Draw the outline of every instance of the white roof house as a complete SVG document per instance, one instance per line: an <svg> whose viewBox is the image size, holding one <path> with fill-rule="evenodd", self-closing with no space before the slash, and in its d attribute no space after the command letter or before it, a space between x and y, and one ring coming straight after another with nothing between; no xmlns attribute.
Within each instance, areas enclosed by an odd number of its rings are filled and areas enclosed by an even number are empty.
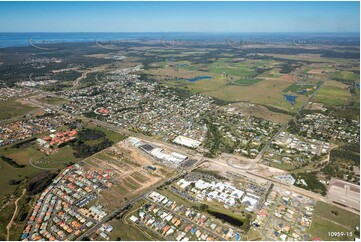
<svg viewBox="0 0 361 242"><path fill-rule="evenodd" d="M245 193L241 190L237 189L235 189L231 194L232 197L237 198L241 198L244 194Z"/></svg>
<svg viewBox="0 0 361 242"><path fill-rule="evenodd" d="M195 187L198 189L202 190L208 188L210 185L210 183L204 181L200 179L201 180L199 180L195 183Z"/></svg>
<svg viewBox="0 0 361 242"><path fill-rule="evenodd" d="M178 136L172 141L175 143L186 146L186 147L195 148L199 147L202 143L201 142L187 137L182 136Z"/></svg>
<svg viewBox="0 0 361 242"><path fill-rule="evenodd" d="M218 197L218 192L217 191L213 191L209 193L208 193L207 197L211 199L214 199Z"/></svg>
<svg viewBox="0 0 361 242"><path fill-rule="evenodd" d="M188 157L182 154L176 152L172 152L171 154L172 156L177 158L180 159L184 160L188 158Z"/></svg>
<svg viewBox="0 0 361 242"><path fill-rule="evenodd" d="M160 148L156 148L152 150L151 153L152 155L160 159L162 159L166 156L168 156L162 152L164 150Z"/></svg>
<svg viewBox="0 0 361 242"><path fill-rule="evenodd" d="M253 210L253 208L256 204L258 201L258 199L254 198L256 197L246 195L242 200L242 202L241 200L242 204L248 205L247 206L246 210L249 211Z"/></svg>
<svg viewBox="0 0 361 242"><path fill-rule="evenodd" d="M128 142L135 146L136 144L141 142L141 140L134 137L129 137L127 140Z"/></svg>
<svg viewBox="0 0 361 242"><path fill-rule="evenodd" d="M133 215L129 218L132 222L137 222L138 220L138 218Z"/></svg>
<svg viewBox="0 0 361 242"><path fill-rule="evenodd" d="M236 202L234 198L232 198L234 197L230 198L226 201L226 205L229 207L230 207L234 206Z"/></svg>
<svg viewBox="0 0 361 242"><path fill-rule="evenodd" d="M186 179L182 179L178 181L177 184L178 185L183 189L184 189L190 185L192 183L189 181L184 180Z"/></svg>

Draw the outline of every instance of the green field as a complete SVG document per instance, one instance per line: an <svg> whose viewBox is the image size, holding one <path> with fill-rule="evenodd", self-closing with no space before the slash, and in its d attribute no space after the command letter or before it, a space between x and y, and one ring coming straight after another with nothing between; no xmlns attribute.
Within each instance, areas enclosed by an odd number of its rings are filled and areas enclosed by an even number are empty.
<svg viewBox="0 0 361 242"><path fill-rule="evenodd" d="M55 105L60 105L68 102L68 100L62 98L56 97L45 97L41 99L38 99L39 101L50 104Z"/></svg>
<svg viewBox="0 0 361 242"><path fill-rule="evenodd" d="M327 220L322 219L318 217L314 218L313 219L312 224L309 229L309 231L313 236L313 238L319 238L323 240L330 241L349 241L354 239L352 237L342 236L334 236L328 233L331 232L342 232L347 233L345 232L350 232L350 230L338 225L334 224L334 223Z"/></svg>
<svg viewBox="0 0 361 242"><path fill-rule="evenodd" d="M46 170L61 169L65 167L69 164L76 161L81 160L74 157L71 147L67 146L63 147L56 153L48 156L44 153L40 151L36 143L33 141L29 147L23 148L15 148L11 146L0 148L0 154L12 159L20 165L26 165L22 168L15 168L1 160L0 161L0 175L2 178L0 181L1 190L0 193L0 199L7 195L11 195L17 187L16 185L10 185L9 182L11 180L21 180L25 183L27 179L30 179L46 169Z"/></svg>
<svg viewBox="0 0 361 242"><path fill-rule="evenodd" d="M322 202L318 202L316 205L315 209L314 214L319 216L325 219L331 220L346 226L351 226L349 227L353 228L356 226L360 226L360 216L351 212L342 209ZM331 212L334 211L338 212L338 215L336 216Z"/></svg>
<svg viewBox="0 0 361 242"><path fill-rule="evenodd" d="M354 98L351 93L347 90L347 85L344 84L336 81L327 81L324 85L318 92L312 101L322 103L328 106L338 106L345 105L351 102Z"/></svg>
<svg viewBox="0 0 361 242"><path fill-rule="evenodd" d="M289 92L287 91L294 92L295 92L310 88L312 88L315 86L311 85L303 85L293 84L291 85L282 91L285 92Z"/></svg>
<svg viewBox="0 0 361 242"><path fill-rule="evenodd" d="M0 120L3 120L13 118L15 117L24 115L31 111L37 109L34 107L28 106L16 101L15 99L9 99L9 100L1 102L0 103Z"/></svg>
<svg viewBox="0 0 361 242"><path fill-rule="evenodd" d="M256 78L242 78L238 80L233 82L233 84L241 86L247 86L252 85L261 81L262 81L262 79Z"/></svg>
<svg viewBox="0 0 361 242"><path fill-rule="evenodd" d="M115 143L116 143L128 137L126 136L102 127L90 124L89 123L86 127L86 128L90 128L104 132L106 135L106 137Z"/></svg>
<svg viewBox="0 0 361 242"><path fill-rule="evenodd" d="M293 113L307 101L306 95L300 95L297 99L295 106L284 100L283 94L283 90L293 84L292 76L288 76L280 73L280 67L281 61L270 59L265 60L255 59L246 60L243 58L212 58L212 64L199 64L192 62L190 67L175 67L174 62L166 66L162 67L161 63L157 62L159 68L152 70L146 72L165 86L188 90L194 93L200 93L226 101L235 102L241 101L270 106ZM214 78L203 80L199 80L195 82L187 82L178 78L185 79L208 74Z"/></svg>
<svg viewBox="0 0 361 242"><path fill-rule="evenodd" d="M360 75L353 72L347 71L337 71L333 74L332 78L336 80L347 81L351 81L356 82L360 81Z"/></svg>
<svg viewBox="0 0 361 242"><path fill-rule="evenodd" d="M313 237L317 237L323 240L346 241L354 240L354 236L336 236L329 234L329 232L346 232L351 233L355 235L356 230L356 226L360 227L360 216L356 214L347 211L331 205L321 202L317 202L314 213L312 223L309 229L309 233L313 235Z"/></svg>
<svg viewBox="0 0 361 242"><path fill-rule="evenodd" d="M255 76L256 72L251 68L253 65L249 63L245 62L231 62L230 59L226 58L220 58L222 59L218 59L213 63L209 66L211 70L212 73L223 74L225 74L237 76Z"/></svg>

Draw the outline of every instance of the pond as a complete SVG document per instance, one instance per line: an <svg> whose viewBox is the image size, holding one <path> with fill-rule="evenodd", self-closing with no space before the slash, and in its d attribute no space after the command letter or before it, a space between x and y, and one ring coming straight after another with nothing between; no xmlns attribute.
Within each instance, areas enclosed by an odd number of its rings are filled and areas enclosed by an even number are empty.
<svg viewBox="0 0 361 242"><path fill-rule="evenodd" d="M199 76L192 78L188 79L188 81L193 82L194 82L205 79L211 79L214 77L210 76Z"/></svg>
<svg viewBox="0 0 361 242"><path fill-rule="evenodd" d="M208 213L214 216L219 219L229 223L235 226L239 226L239 227L243 225L243 221L239 219L229 216L225 214L209 210L207 210Z"/></svg>
<svg viewBox="0 0 361 242"><path fill-rule="evenodd" d="M178 64L175 66L180 67L188 67L190 65L186 64Z"/></svg>
<svg viewBox="0 0 361 242"><path fill-rule="evenodd" d="M292 104L293 106L296 102L296 100L297 96L289 95L284 94L284 100L285 100Z"/></svg>
<svg viewBox="0 0 361 242"><path fill-rule="evenodd" d="M305 89L297 92L295 93L299 94L303 94L309 91Z"/></svg>

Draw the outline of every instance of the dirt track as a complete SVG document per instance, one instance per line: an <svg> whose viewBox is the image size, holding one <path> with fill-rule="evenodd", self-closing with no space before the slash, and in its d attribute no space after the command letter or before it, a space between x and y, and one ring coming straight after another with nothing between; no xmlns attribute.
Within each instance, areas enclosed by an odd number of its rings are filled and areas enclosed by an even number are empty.
<svg viewBox="0 0 361 242"><path fill-rule="evenodd" d="M15 202L15 210L11 219L9 223L6 228L7 230L7 239L5 240L9 241L10 239L9 240L10 234L10 229L17 214L18 210L18 201L25 195L26 189L23 189L22 194Z"/></svg>

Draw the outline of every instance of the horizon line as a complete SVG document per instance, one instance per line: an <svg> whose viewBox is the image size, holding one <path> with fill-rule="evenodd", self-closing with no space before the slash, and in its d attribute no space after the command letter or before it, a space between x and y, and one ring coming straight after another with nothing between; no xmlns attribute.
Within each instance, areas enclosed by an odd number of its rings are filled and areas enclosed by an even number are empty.
<svg viewBox="0 0 361 242"><path fill-rule="evenodd" d="M61 31L25 31L27 32L21 31L0 31L0 34L7 33L15 33L13 34L20 33L18 34L25 33L190 33L211 34L219 34L238 33L242 33L261 34L259 33L268 34L278 33L281 34L289 33L291 34L306 33L306 34L310 33L331 34L329 33L336 34L360 34L360 30L359 32L352 31L346 32L326 32L314 31L286 32L276 32L278 31L270 32L260 32L262 31L255 32L251 32L231 31L227 32L215 31L207 31L203 32L199 31L133 31L135 32L129 31L108 31L104 32L100 31L91 31L93 32L85 31L65 31L67 32Z"/></svg>

